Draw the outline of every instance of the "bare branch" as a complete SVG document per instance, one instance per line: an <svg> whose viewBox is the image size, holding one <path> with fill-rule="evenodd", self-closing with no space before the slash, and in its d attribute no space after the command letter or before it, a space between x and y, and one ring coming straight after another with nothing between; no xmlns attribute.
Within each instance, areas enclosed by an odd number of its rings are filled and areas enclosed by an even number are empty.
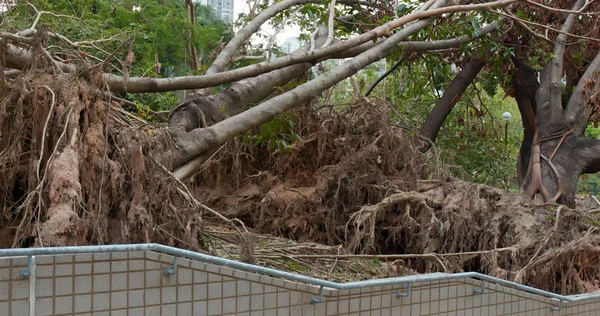
<svg viewBox="0 0 600 316"><path fill-rule="evenodd" d="M586 1L587 2L584 6L577 10L567 10L546 6L540 3L529 0L522 0L525 2L529 4L549 11L562 14L567 14L588 15L596 15L600 13L598 12L587 12L589 13L583 12L596 0Z"/></svg>
<svg viewBox="0 0 600 316"><path fill-rule="evenodd" d="M233 62L235 62L243 60L262 60L266 59L266 56L263 55L259 56L243 55L245 56L236 56L233 60Z"/></svg>
<svg viewBox="0 0 600 316"><path fill-rule="evenodd" d="M590 98L600 87L600 52L599 52L583 74L571 96L565 111L565 119L567 120L567 124L575 131L576 135L583 135L593 108L588 106L587 103Z"/></svg>
<svg viewBox="0 0 600 316"><path fill-rule="evenodd" d="M328 46L333 42L334 36L334 28L335 8L336 0L332 0L330 4L330 9L328 25L328 36L326 41L323 46L323 47L327 47Z"/></svg>
<svg viewBox="0 0 600 316"><path fill-rule="evenodd" d="M561 29L561 33L556 37L552 59L548 62L541 74L540 85L536 93L535 99L537 108L537 117L540 130L544 134L539 136L543 139L546 133L552 133L569 128L563 122L563 113L561 97L562 90L561 79L563 68L565 48L568 36L567 34L575 24L577 19L575 14L570 14L567 18ZM579 9L585 2L585 0L579 0L573 5L573 10Z"/></svg>
<svg viewBox="0 0 600 316"><path fill-rule="evenodd" d="M502 9L506 14L507 15L503 15L511 19L529 33L535 37L544 41L551 43L553 43L551 40L544 35L540 34L536 32L527 25L527 21L519 18L513 14L512 14L508 9L504 8Z"/></svg>
<svg viewBox="0 0 600 316"><path fill-rule="evenodd" d="M592 37L584 36L575 34L559 29L553 28L549 26L542 24L522 19L518 18L513 14L508 14L497 11L488 11L514 20L518 22L535 26L545 29L545 30L554 32L565 35L570 37L577 38L584 40L596 42L600 43L600 39ZM533 35L537 37L543 35L535 34ZM548 37L544 36L543 40L546 40Z"/></svg>

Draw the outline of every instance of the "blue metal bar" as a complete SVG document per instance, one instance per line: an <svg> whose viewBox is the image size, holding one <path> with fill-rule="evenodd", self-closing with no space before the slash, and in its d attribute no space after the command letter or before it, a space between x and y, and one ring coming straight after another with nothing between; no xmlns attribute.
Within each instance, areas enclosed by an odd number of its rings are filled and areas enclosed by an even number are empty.
<svg viewBox="0 0 600 316"><path fill-rule="evenodd" d="M310 304L322 303L321 302L323 301L323 292L324 288L325 287L321 286L319 291L319 295L318 297L314 296L310 298Z"/></svg>
<svg viewBox="0 0 600 316"><path fill-rule="evenodd" d="M402 293L400 289L396 294L396 298L405 298L410 296L411 288L411 283L408 283L407 290L407 292L406 293Z"/></svg>
<svg viewBox="0 0 600 316"><path fill-rule="evenodd" d="M559 302L559 306L557 307L552 306L550 307L550 311L554 312L555 311L561 311L563 306L563 302L561 299Z"/></svg>
<svg viewBox="0 0 600 316"><path fill-rule="evenodd" d="M476 279L551 298L566 302L576 302L593 299L600 299L600 294L587 294L566 296L546 291L479 273L473 272L468 272L449 274L439 273L382 279L378 279L344 283L339 283L268 268L199 253L158 244L132 244L126 245L79 246L46 248L34 248L0 249L0 257L14 257L48 255L117 252L146 251L153 251L184 258L192 259L207 263L229 267L248 272L262 274L339 290L360 288L389 285L395 285L435 281L442 281L462 279Z"/></svg>
<svg viewBox="0 0 600 316"><path fill-rule="evenodd" d="M474 294L479 295L479 294L483 294L485 290L485 280L482 280L481 287L479 288L474 288Z"/></svg>
<svg viewBox="0 0 600 316"><path fill-rule="evenodd" d="M171 276L176 274L177 272L177 256L174 256L173 259L173 266L165 269L164 271L164 275L167 276Z"/></svg>
<svg viewBox="0 0 600 316"><path fill-rule="evenodd" d="M27 267L22 269L19 271L19 275L21 279L27 279L31 277L33 268L33 257L34 256L30 255L28 257L28 263Z"/></svg>

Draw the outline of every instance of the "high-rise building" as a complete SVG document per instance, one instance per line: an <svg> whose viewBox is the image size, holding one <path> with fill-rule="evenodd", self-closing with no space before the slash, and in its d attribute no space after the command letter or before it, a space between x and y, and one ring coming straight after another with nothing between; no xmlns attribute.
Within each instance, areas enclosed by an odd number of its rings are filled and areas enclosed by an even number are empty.
<svg viewBox="0 0 600 316"><path fill-rule="evenodd" d="M225 22L233 23L234 8L233 5L234 0L203 0L199 3L210 6L214 8L216 12L218 17Z"/></svg>

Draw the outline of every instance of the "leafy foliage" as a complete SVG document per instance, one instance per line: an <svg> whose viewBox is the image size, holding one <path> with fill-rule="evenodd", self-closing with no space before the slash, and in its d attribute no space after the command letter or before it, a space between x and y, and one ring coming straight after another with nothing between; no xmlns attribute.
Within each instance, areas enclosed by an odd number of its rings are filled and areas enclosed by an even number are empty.
<svg viewBox="0 0 600 316"><path fill-rule="evenodd" d="M165 77L173 77L192 73L188 64L191 57L186 46L189 42L200 51L199 57L202 65L209 65L210 54L217 48L219 41L228 41L232 36L231 26L217 19L213 8L196 4L196 25L192 25L187 16L180 0L124 0L120 1L102 0L75 0L69 1L39 0L30 2L33 6L22 2L6 16L3 24L16 29L27 29L36 17L35 9L52 13L42 14L40 22L47 25L51 31L62 35L81 45L70 55L60 57L66 62L79 62L78 54L93 55L98 62L108 61L115 66L105 70L121 75ZM165 110L177 103L176 94L171 92L151 95L128 94L126 98L155 110ZM66 44L55 38L52 44L58 46Z"/></svg>

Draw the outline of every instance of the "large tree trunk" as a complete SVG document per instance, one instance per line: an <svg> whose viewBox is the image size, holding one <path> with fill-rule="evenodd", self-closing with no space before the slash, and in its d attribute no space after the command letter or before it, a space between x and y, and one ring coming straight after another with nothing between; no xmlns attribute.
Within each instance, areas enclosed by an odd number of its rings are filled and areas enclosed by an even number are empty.
<svg viewBox="0 0 600 316"><path fill-rule="evenodd" d="M535 200L546 203L559 203L574 207L578 179L581 174L598 172L600 168L598 161L600 141L582 137L591 111L586 108L586 104L589 99L589 85L597 87L597 83L591 82L595 78L600 65L600 52L581 78L567 105L563 111L562 94L563 61L568 34L577 21L577 15L570 14L562 27L562 33L557 37L552 58L541 73L539 87L532 70L517 61L516 65L520 71L514 76L516 99L522 114L525 137L521 150L519 179L521 183L522 192ZM573 7L574 11L584 6L585 0L578 0ZM524 176L522 165L528 156L528 170ZM534 90L535 98L531 97Z"/></svg>

